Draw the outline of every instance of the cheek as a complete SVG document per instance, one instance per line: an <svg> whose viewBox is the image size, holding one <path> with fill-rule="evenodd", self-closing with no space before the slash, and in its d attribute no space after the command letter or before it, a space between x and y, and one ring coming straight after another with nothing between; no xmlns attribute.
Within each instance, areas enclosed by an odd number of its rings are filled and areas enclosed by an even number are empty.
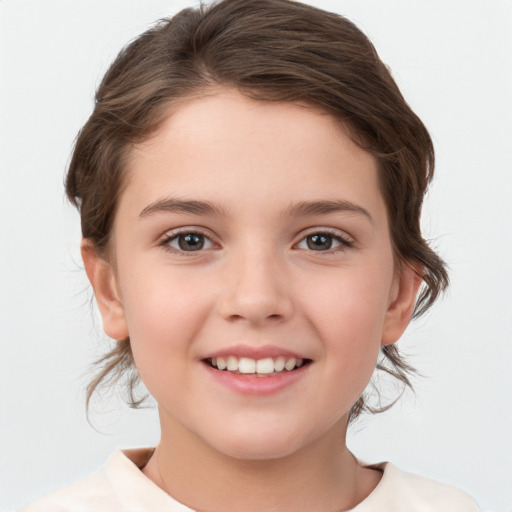
<svg viewBox="0 0 512 512"><path fill-rule="evenodd" d="M203 301L206 297L203 289L198 289L200 282L191 272L174 272L167 266L150 261L140 263L139 268L144 269L144 273L136 269L132 271L128 268L121 280L125 285L122 291L126 317L131 337L139 332L152 333L159 339L176 332L178 325L181 332L191 329L198 321Z"/></svg>
<svg viewBox="0 0 512 512"><path fill-rule="evenodd" d="M312 324L322 342L326 366L325 378L329 381L330 385L339 386L339 394L343 393L341 388L352 389L351 397L355 400L366 386L373 372L380 349L386 312L388 305L390 285L392 272L368 272L368 266L366 270L354 268L347 269L346 275L338 275L336 279L327 279L323 281L317 281L317 285L307 298L304 295L303 300L308 303L304 307Z"/></svg>
<svg viewBox="0 0 512 512"><path fill-rule="evenodd" d="M327 339L339 338L349 343L358 345L367 343L380 342L385 316L388 308L390 290L392 279L392 271L379 270L369 271L367 266L363 268L348 268L325 275L322 279L316 279L314 287L309 286L302 298L303 308L308 311L312 319L316 319L317 327L328 333Z"/></svg>
<svg viewBox="0 0 512 512"><path fill-rule="evenodd" d="M123 298L128 329L135 361L140 374L147 386L151 380L157 380L158 371L179 373L181 369L179 363L190 359L193 342L202 323L202 318L207 315L208 309L205 304L208 300L205 294L199 293L191 279L185 280L178 275L160 271L154 267L140 275L132 275L129 280L123 281L127 284Z"/></svg>

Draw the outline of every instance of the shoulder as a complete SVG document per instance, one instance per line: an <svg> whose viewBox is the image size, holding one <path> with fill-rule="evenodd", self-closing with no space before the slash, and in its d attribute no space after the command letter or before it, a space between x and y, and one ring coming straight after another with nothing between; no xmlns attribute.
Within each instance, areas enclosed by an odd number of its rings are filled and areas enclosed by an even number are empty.
<svg viewBox="0 0 512 512"><path fill-rule="evenodd" d="M46 512L50 510L57 512L76 510L79 506L81 511L95 511L98 505L105 507L116 507L115 497L107 476L105 466L98 471L84 479L56 490L40 498L19 510L19 512Z"/></svg>
<svg viewBox="0 0 512 512"><path fill-rule="evenodd" d="M381 481L374 491L359 505L352 512L369 512L373 511L388 512L480 512L479 507L471 497L463 491L450 485L414 474L402 471L392 464L387 463L378 465L383 472Z"/></svg>
<svg viewBox="0 0 512 512"><path fill-rule="evenodd" d="M51 493L22 508L17 512L101 512L110 511L125 512L135 510L157 512L163 510L171 512L181 512L190 510L174 500L144 475L140 469L149 458L153 449L137 449L114 452L103 467L88 477Z"/></svg>

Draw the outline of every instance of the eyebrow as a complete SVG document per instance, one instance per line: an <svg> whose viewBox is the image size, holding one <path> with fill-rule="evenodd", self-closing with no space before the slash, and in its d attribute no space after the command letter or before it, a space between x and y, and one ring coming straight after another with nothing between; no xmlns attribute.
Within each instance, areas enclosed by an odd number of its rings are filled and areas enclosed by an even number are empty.
<svg viewBox="0 0 512 512"><path fill-rule="evenodd" d="M227 212L224 208L208 201L191 200L187 200L169 197L155 201L143 209L139 215L139 219L163 212L186 213L194 215L205 215L228 216ZM341 212L350 212L360 214L368 218L372 224L373 220L370 214L365 208L346 200L318 200L316 201L305 201L293 204L284 211L284 216L311 216Z"/></svg>
<svg viewBox="0 0 512 512"><path fill-rule="evenodd" d="M369 212L363 207L349 201L343 200L318 200L320 201L301 202L291 205L285 212L286 215L293 216L310 216L342 212L350 212L360 214L366 217L373 224L373 220Z"/></svg>
<svg viewBox="0 0 512 512"><path fill-rule="evenodd" d="M165 198L152 203L143 209L139 215L139 219L155 214L164 212L187 213L195 215L208 215L227 216L227 212L223 208L208 201L186 200L170 197L172 198Z"/></svg>

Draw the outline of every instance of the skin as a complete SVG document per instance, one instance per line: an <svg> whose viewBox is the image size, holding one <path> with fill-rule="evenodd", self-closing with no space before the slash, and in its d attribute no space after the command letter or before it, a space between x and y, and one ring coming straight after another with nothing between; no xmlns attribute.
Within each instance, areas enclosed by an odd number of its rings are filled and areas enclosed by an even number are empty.
<svg viewBox="0 0 512 512"><path fill-rule="evenodd" d="M353 144L341 125L326 114L303 105L255 101L229 90L220 90L175 106L159 130L148 140L130 150L126 188L121 196L111 240L112 258L105 262L87 239L81 245L85 266L96 294L106 333L117 340L130 336L135 361L142 380L159 404L162 439L143 473L174 497L196 510L249 511L347 510L363 500L377 486L381 473L360 466L344 445L349 411L371 378L381 344L394 343L409 323L420 280L408 264L398 273L394 265L386 208L378 183L377 164L372 156ZM217 350L230 349L241 344L255 348L268 345L297 353L311 361L296 381L277 392L262 396L242 394L214 380L203 359ZM196 213L163 207L168 199L209 202L215 210ZM199 233L206 236L202 250L180 250L178 232ZM331 211L298 211L297 204L320 201L342 202L344 207ZM326 234L331 250L310 248L313 234Z"/></svg>

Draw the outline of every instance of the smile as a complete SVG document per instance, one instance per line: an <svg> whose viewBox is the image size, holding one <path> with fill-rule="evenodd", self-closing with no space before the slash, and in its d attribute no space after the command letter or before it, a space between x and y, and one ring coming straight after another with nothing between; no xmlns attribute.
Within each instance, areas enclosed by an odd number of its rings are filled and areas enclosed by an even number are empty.
<svg viewBox="0 0 512 512"><path fill-rule="evenodd" d="M207 359L205 363L218 370L240 375L248 375L266 377L278 375L296 370L304 365L309 363L309 360L300 358L280 356L276 357L268 357L260 359L254 359L247 357L226 356L228 357L215 357Z"/></svg>

